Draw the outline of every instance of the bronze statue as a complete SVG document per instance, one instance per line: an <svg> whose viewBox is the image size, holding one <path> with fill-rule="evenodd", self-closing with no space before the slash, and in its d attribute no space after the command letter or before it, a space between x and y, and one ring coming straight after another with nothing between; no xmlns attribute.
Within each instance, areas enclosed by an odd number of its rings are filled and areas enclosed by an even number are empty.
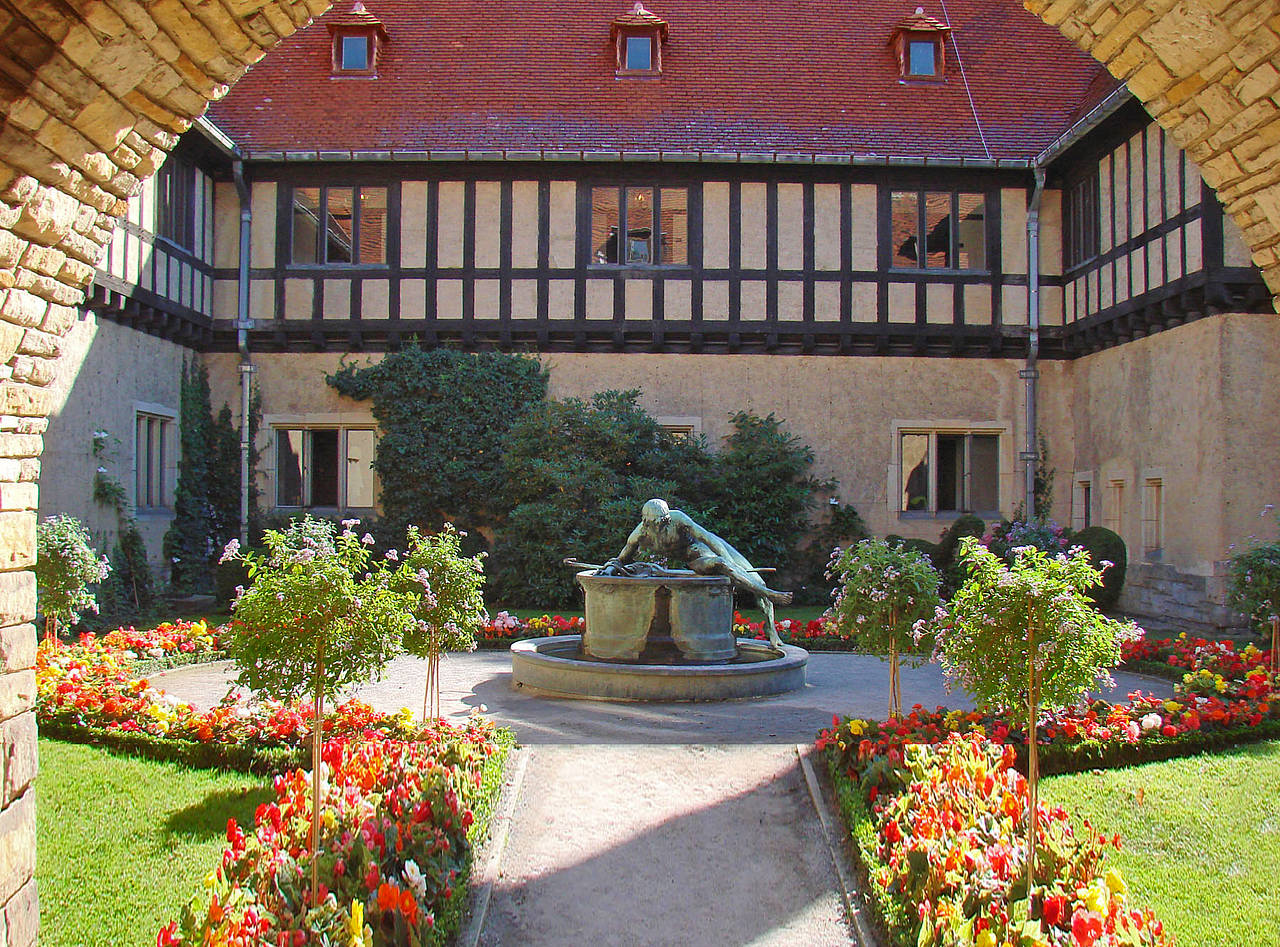
<svg viewBox="0 0 1280 947"><path fill-rule="evenodd" d="M701 526L681 510L671 510L663 499L652 499L643 504L641 521L632 532L618 556L606 563L598 573L602 575L626 575L625 567L632 562L641 544L661 555L684 560L696 574L727 576L734 586L752 592L765 616L765 626L770 643L780 649L782 644L775 627L774 604L790 604L792 594L771 589L760 578L759 571L727 541Z"/></svg>

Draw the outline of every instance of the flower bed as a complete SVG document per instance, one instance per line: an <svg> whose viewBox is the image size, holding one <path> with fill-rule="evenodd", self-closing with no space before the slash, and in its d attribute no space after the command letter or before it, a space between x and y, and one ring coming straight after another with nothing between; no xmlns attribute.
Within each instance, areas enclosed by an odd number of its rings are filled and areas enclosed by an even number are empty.
<svg viewBox="0 0 1280 947"><path fill-rule="evenodd" d="M78 644L59 647L43 641L37 649L37 720L42 734L79 742L97 742L155 758L203 766L220 766L271 774L301 763L312 729L313 711L309 705L264 701L253 704L237 691L209 710L199 710L152 687L139 672L137 654L149 654L151 649L139 647L157 640L156 634L123 629L100 637L85 635ZM413 740L424 735L407 709L396 715L382 714L357 701L348 701L326 715L322 725L327 739L366 735ZM162 639L174 645L164 653L194 654L182 646L209 636L198 622L191 633L160 632ZM205 644L205 653L215 654L216 640Z"/></svg>
<svg viewBox="0 0 1280 947"><path fill-rule="evenodd" d="M1180 681L1189 673L1229 679L1242 678L1252 670L1270 668L1269 656L1250 643L1238 651L1233 642L1190 637L1184 633L1175 638L1151 639L1147 638L1125 643L1122 647L1122 660L1127 666L1140 671Z"/></svg>
<svg viewBox="0 0 1280 947"><path fill-rule="evenodd" d="M437 721L421 726L407 709L390 716L354 700L340 705L322 720L325 793L321 806L321 853L317 866L324 884L318 904L309 904L310 776L300 769L315 721L310 704L252 703L233 691L216 707L204 712L164 694L137 673L140 663L178 655L217 654L216 635L202 624L175 624L147 632L125 629L65 647L44 641L37 650L37 718L42 735L83 742L97 742L155 758L276 774L276 801L259 809L249 834L232 823L228 828L229 848L201 896L158 936L160 944L439 944L459 925L473 842L483 835L512 736L475 716L462 728Z"/></svg>
<svg viewBox="0 0 1280 947"><path fill-rule="evenodd" d="M458 929L474 841L482 833L509 744L487 723L474 719L464 731L443 727L415 741L374 738L334 738L323 744L324 790L321 805L320 853L316 866L321 883L319 903L311 903L309 885L312 862L309 842L311 818L310 775L301 769L274 778L275 801L260 806L249 832L231 821L227 830L228 847L205 888L158 937L160 947L179 944L308 945L439 944ZM478 816L472 807L483 804Z"/></svg>
<svg viewBox="0 0 1280 947"><path fill-rule="evenodd" d="M836 718L816 741L828 760L879 917L895 943L1001 945L1010 916L1041 924L1030 940L1011 939L1012 943L1077 944L1162 944L1149 915L1133 913L1115 897L1121 888L1080 879L1097 867L1100 853L1090 846L1088 830L1076 834L1054 810L1044 811L1043 839L1037 835L1037 863L1053 870L1036 881L1052 889L1039 903L1031 903L1006 859L1024 859L1026 802L1019 802L1025 782L1012 768L1025 767L1027 732L1021 719L990 712L916 707L900 719L886 722ZM1069 772L1184 756L1209 749L1280 736L1280 709L1276 682L1258 649L1235 650L1229 643L1182 639L1130 644L1125 655L1131 661L1165 660L1177 673L1174 698L1162 699L1134 692L1124 704L1099 701L1043 717L1037 734L1041 772ZM1010 811L997 807L995 821L974 816L996 791L990 780L1002 783ZM949 797L929 796L935 769L943 774ZM948 755L959 744L974 748L962 763ZM988 914L992 893L1007 890L994 914ZM930 930L917 941L918 928L925 920ZM1024 821L1019 839L1016 824L1019 811ZM958 816L955 806L971 806Z"/></svg>
<svg viewBox="0 0 1280 947"><path fill-rule="evenodd" d="M509 646L512 642L526 638L573 634L581 634L585 627L585 619L578 617L568 618L557 615L553 616L545 615L535 618L523 619L512 615L504 610L491 617L482 625L477 634L477 648L482 649L500 649Z"/></svg>
<svg viewBox="0 0 1280 947"><path fill-rule="evenodd" d="M1025 778L1016 771L1013 747L995 745L980 737L954 734L938 745L911 745L895 766L900 775L889 793L863 795L850 773L838 766L831 767L838 794L854 832L857 850L870 882L867 888L889 943L902 947L1044 945L1157 947L1168 943L1160 922L1149 912L1128 905L1125 883L1117 871L1104 869L1103 858L1108 841L1097 836L1087 821L1075 827L1061 808L1038 807L1036 871L1033 894L1028 897L1024 839L1030 802Z"/></svg>

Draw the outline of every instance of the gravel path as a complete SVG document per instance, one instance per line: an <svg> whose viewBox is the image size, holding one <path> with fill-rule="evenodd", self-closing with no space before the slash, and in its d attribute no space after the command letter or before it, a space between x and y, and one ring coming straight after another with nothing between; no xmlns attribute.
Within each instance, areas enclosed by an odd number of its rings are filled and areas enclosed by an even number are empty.
<svg viewBox="0 0 1280 947"><path fill-rule="evenodd" d="M441 712L455 721L478 709L516 732L527 761L519 790L503 801L510 819L506 846L482 861L476 882L492 891L476 943L485 947L736 947L751 945L822 947L857 943L845 913L839 880L796 753L838 714L884 717L888 685L888 664L874 657L845 654L812 654L805 689L773 698L715 703L638 704L533 697L512 689L509 655L504 651L447 656L442 662ZM425 662L403 656L390 664L383 679L352 692L380 710L421 709ZM153 677L154 684L199 707L219 701L235 672L230 662L176 669ZM939 668L929 666L902 670L903 705L971 707L964 693L947 694ZM1116 691L1172 692L1167 681L1120 673Z"/></svg>

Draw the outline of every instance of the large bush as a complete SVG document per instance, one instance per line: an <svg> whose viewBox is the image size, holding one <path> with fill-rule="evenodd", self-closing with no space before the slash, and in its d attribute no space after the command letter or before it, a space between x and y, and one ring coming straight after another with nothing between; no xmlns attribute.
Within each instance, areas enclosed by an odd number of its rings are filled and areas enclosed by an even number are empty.
<svg viewBox="0 0 1280 947"><path fill-rule="evenodd" d="M387 355L382 361L370 366L345 365L327 380L342 395L372 402L372 412L381 430L374 466L380 479L383 534L402 537L410 524L433 530L449 520L472 532L499 523L507 507L503 481L502 442L512 424L542 403L546 393L547 375L536 358L500 353L472 354L413 345Z"/></svg>
<svg viewBox="0 0 1280 947"><path fill-rule="evenodd" d="M1099 526L1090 526L1072 535L1069 542L1071 546L1080 546L1088 552L1093 565L1102 571L1102 582L1089 593L1096 605L1104 611L1111 611L1117 606L1125 581L1127 565L1127 551L1123 539L1112 530ZM1107 562L1112 564L1104 568L1102 564Z"/></svg>
<svg viewBox="0 0 1280 947"><path fill-rule="evenodd" d="M700 441L672 437L637 405L637 391L599 393L589 402L573 399L540 403L515 424L502 454L500 468L504 497L511 511L495 545L491 568L498 599L509 605L566 605L577 601L578 593L572 570L561 563L568 556L601 563L616 554L639 519L641 505L650 498L662 497L700 519L709 508L695 500L708 495L714 464Z"/></svg>

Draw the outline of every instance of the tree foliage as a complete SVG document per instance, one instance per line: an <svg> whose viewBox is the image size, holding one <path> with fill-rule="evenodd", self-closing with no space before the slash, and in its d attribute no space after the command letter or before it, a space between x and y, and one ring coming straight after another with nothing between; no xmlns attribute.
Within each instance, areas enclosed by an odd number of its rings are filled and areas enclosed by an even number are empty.
<svg viewBox="0 0 1280 947"><path fill-rule="evenodd" d="M331 524L303 516L284 531L268 530L263 536L266 554L239 553L237 541L229 542L225 558L242 558L247 564L251 583L234 605L234 618L223 641L238 667L238 683L256 692L285 701L315 694L330 700L346 686L375 678L397 650L409 622L414 600L393 583L393 570L373 560L368 546L349 528L336 535Z"/></svg>
<svg viewBox="0 0 1280 947"><path fill-rule="evenodd" d="M449 523L436 534L424 534L416 527L409 528L398 581L401 588L410 593L417 599L412 615L414 621L407 627L403 639L405 651L424 658L433 652L471 650L475 648L476 634L487 616L483 600L484 576L483 554L469 557L462 554L462 541L465 534Z"/></svg>
<svg viewBox="0 0 1280 947"><path fill-rule="evenodd" d="M699 518L709 511L705 500L715 464L700 440L674 438L638 406L638 391L610 391L597 394L589 403L575 398L539 403L515 424L504 446L500 470L504 494L510 513L496 542L493 559L493 580L501 600L514 604L566 605L578 600L572 571L561 563L568 555L600 563L615 555L638 520L641 503L659 496Z"/></svg>
<svg viewBox="0 0 1280 947"><path fill-rule="evenodd" d="M503 439L511 425L543 400L547 382L546 373L535 358L501 353L474 354L410 345L369 366L346 364L327 379L330 385L347 397L370 401L381 431L374 466L381 480L382 525L387 534L402 535L410 524L430 529L450 520L472 530L497 524L505 512L501 479Z"/></svg>

